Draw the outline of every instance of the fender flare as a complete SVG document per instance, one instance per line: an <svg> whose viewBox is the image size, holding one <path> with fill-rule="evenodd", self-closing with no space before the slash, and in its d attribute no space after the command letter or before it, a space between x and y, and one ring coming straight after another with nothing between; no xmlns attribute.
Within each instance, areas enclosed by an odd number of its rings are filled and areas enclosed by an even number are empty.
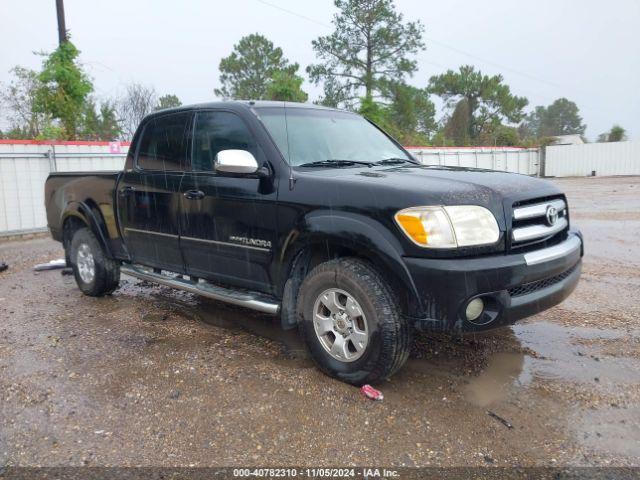
<svg viewBox="0 0 640 480"><path fill-rule="evenodd" d="M114 258L108 240L107 242L106 225L102 216L97 208L93 208L87 203L79 201L72 201L67 204L67 208L63 212L60 225L64 226L65 222L72 217L77 218L83 222L98 238L109 258Z"/></svg>
<svg viewBox="0 0 640 480"><path fill-rule="evenodd" d="M397 237L383 224L367 216L355 213L324 210L308 214L287 236L280 255L281 272L280 291L283 291L298 260L306 250L317 248L343 247L358 252L359 256L370 260L374 265L392 273L400 287L408 296L410 300L406 314L410 316L419 316L423 310L423 305L412 277L402 258L402 247Z"/></svg>

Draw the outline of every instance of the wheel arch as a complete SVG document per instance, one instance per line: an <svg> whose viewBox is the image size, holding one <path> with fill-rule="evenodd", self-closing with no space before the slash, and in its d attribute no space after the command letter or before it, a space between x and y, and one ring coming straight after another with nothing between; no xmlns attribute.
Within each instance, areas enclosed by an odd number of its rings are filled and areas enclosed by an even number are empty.
<svg viewBox="0 0 640 480"><path fill-rule="evenodd" d="M76 231L80 228L88 227L99 241L107 256L112 259L114 258L107 240L108 236L106 223L102 215L98 206L90 200L86 202L70 202L62 215L61 223L63 230L63 244L66 252Z"/></svg>
<svg viewBox="0 0 640 480"><path fill-rule="evenodd" d="M307 273L320 263L337 258L352 257L365 261L383 275L399 300L403 314L413 317L419 316L422 308L417 289L407 268L402 260L401 247L398 241L384 225L366 216L354 214L337 214L333 212L323 212L308 216L300 227L289 232L281 253L281 274L277 292L282 296L282 327L287 328L294 328L297 323L295 308L299 288Z"/></svg>

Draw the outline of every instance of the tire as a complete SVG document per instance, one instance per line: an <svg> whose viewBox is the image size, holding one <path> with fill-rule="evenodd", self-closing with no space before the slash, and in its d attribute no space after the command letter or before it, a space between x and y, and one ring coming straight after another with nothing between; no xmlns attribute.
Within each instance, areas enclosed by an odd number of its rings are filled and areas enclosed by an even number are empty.
<svg viewBox="0 0 640 480"><path fill-rule="evenodd" d="M373 267L363 261L353 258L341 258L323 263L314 268L304 280L299 292L297 306L300 333L314 361L323 372L342 381L356 385L378 382L388 378L401 368L408 358L412 336L412 328L401 316L398 303L389 285Z"/></svg>
<svg viewBox="0 0 640 480"><path fill-rule="evenodd" d="M74 233L68 253L68 257L73 270L76 282L79 288L85 295L97 297L112 293L118 287L120 278L120 264L107 256L102 246L93 233L87 228L81 228Z"/></svg>

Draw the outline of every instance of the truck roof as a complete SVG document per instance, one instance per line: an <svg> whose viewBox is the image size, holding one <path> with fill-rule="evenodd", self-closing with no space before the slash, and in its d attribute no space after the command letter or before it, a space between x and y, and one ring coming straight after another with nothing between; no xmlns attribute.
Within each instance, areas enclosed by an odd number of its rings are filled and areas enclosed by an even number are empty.
<svg viewBox="0 0 640 480"><path fill-rule="evenodd" d="M149 114L146 118L170 112L174 112L216 108L228 108L233 110L241 108L265 107L298 108L324 110L340 111L339 109L308 103L289 102L281 101L251 100L235 100L231 101L224 101L200 103L196 104L184 105L178 107L159 110Z"/></svg>

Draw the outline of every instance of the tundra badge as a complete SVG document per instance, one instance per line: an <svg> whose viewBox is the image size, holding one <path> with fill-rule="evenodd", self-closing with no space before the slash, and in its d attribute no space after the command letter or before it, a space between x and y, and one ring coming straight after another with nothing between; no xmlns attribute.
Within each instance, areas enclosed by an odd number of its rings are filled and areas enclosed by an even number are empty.
<svg viewBox="0 0 640 480"><path fill-rule="evenodd" d="M241 244L247 246L252 247L256 247L266 249L270 249L272 245L270 241L261 239L257 239L245 237L234 236L230 236L229 239L232 242Z"/></svg>

